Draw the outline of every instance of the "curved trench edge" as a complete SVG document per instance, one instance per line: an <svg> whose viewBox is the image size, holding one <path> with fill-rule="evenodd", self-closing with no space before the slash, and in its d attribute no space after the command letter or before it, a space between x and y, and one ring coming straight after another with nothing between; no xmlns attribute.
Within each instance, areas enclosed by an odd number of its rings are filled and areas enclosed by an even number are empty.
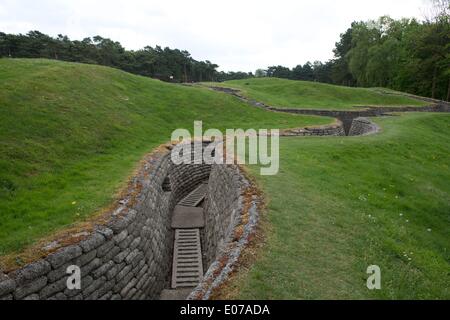
<svg viewBox="0 0 450 320"><path fill-rule="evenodd" d="M344 135L359 135L354 133L350 134L354 121L359 118L386 116L398 112L450 112L450 103L445 101L441 101L434 99L407 94L395 93L395 95L404 96L431 103L429 105L421 107L403 106L398 106L394 107L384 106L379 107L373 106L354 106L359 110L344 110L322 109L282 108L274 107L245 96L241 90L232 88L212 86L201 84L200 86L211 90L220 92L231 95L252 106L268 111L283 113L308 115L332 117L343 123L344 131ZM333 132L326 134L318 134L321 135L340 135ZM369 133L376 133L380 130L378 129ZM360 135L366 135L370 132L365 132ZM373 122L371 125L375 125ZM308 128L304 128L306 131Z"/></svg>
<svg viewBox="0 0 450 320"><path fill-rule="evenodd" d="M229 278L236 268L242 252L247 246L253 235L255 234L259 219L260 214L259 209L262 202L261 192L240 166L235 167L240 177L240 184L239 211L238 222L233 230L234 234L231 241L224 247L214 261L209 267L202 280L196 288L191 293L186 300L208 300L214 292L229 280Z"/></svg>

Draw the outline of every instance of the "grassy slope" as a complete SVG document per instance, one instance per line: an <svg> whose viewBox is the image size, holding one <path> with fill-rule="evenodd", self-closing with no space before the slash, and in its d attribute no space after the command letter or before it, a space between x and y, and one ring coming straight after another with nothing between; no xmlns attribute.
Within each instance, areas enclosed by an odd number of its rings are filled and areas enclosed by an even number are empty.
<svg viewBox="0 0 450 320"><path fill-rule="evenodd" d="M449 154L450 144L450 114L409 114L398 117L377 119L384 131L376 136L344 138L284 138L281 142L281 170L278 176L257 177L269 198L268 217L271 226L266 247L250 272L241 274L232 286L240 299L359 299L363 298L402 299L450 299L450 237L448 232L450 228L450 158ZM373 264L380 265L382 274L382 291L369 291L366 287L366 268ZM257 175L255 166L252 170Z"/></svg>
<svg viewBox="0 0 450 320"><path fill-rule="evenodd" d="M326 109L350 109L355 106L397 106L401 105L422 106L428 104L420 101L405 97L389 95L384 95L373 90L364 88L354 88L311 82L290 80L274 78L258 78L251 79L228 81L220 85L241 89L246 96L275 107L295 108Z"/></svg>
<svg viewBox="0 0 450 320"><path fill-rule="evenodd" d="M171 133L176 128L192 129L194 120L204 120L204 128L289 128L307 125L329 123L331 119L312 117L295 117L275 114L252 108L227 95L215 93L209 90L169 84L104 67L42 60L22 60L0 59L0 254L18 250L35 239L51 231L82 219L112 201L114 194L124 183L139 159L157 145L169 141Z"/></svg>

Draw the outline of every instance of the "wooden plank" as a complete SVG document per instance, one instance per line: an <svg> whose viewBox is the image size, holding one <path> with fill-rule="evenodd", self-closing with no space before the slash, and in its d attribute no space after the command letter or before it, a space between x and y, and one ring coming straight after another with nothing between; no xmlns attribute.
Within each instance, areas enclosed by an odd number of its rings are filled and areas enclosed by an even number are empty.
<svg viewBox="0 0 450 320"><path fill-rule="evenodd" d="M174 253L173 258L172 283L172 288L175 289L179 288L196 287L201 280L203 276L202 254L201 250L200 233L200 229L175 229ZM186 241L189 241L189 247L186 247Z"/></svg>

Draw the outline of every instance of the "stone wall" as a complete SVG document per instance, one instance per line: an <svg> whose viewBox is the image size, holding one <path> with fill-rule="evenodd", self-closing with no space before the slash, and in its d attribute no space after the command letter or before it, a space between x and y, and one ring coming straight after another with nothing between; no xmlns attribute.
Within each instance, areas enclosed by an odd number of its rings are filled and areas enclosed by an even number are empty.
<svg viewBox="0 0 450 320"><path fill-rule="evenodd" d="M209 181L209 190L204 209L205 215L205 228L202 235L203 239L204 261L208 267L203 279L190 295L187 300L210 299L214 292L226 282L236 267L242 252L256 231L256 227L259 219L259 210L261 203L260 193L253 183L247 179L242 170L236 166L213 165Z"/></svg>
<svg viewBox="0 0 450 320"><path fill-rule="evenodd" d="M176 203L180 201L192 191L201 183L208 180L211 169L211 165L201 164L182 164L176 165L171 162L170 172L169 177L173 196ZM192 143L190 155L185 155L192 163L194 162L196 153L202 159L204 148L209 144L205 143L199 145L199 150L197 150Z"/></svg>
<svg viewBox="0 0 450 320"><path fill-rule="evenodd" d="M292 129L282 130L280 134L282 136L345 136L345 132L343 124L340 120L338 123L333 125L314 127L308 128Z"/></svg>
<svg viewBox="0 0 450 320"><path fill-rule="evenodd" d="M219 256L226 243L229 243L233 235L233 230L239 222L240 210L240 200L241 190L239 181L240 177L239 172L236 166L226 165L213 165L209 180L207 197L205 201L204 211L205 217L205 226L202 236L202 246L204 258L205 270L209 267L214 260Z"/></svg>
<svg viewBox="0 0 450 320"><path fill-rule="evenodd" d="M172 165L169 176L170 178L171 187L174 199L177 203L180 201L192 191L201 183L208 180L210 173L211 169L211 165L184 165L186 164L178 165Z"/></svg>
<svg viewBox="0 0 450 320"><path fill-rule="evenodd" d="M170 226L171 213L176 201L170 192L164 192L162 186L171 166L167 152L146 159L139 173L134 179L127 196L114 210L106 224L98 225L82 240L67 246L63 246L39 260L27 265L20 269L0 276L0 299L78 299L82 300L99 299L154 299L158 297L161 290L169 284L173 236ZM68 290L66 284L68 276L65 271L70 264L81 267L82 285L81 290ZM58 247L58 240L49 247ZM137 197L131 196L138 191Z"/></svg>
<svg viewBox="0 0 450 320"><path fill-rule="evenodd" d="M174 165L170 159L170 151L173 146L169 145L156 151L144 159L139 170L131 182L126 193L105 218L94 223L91 230L68 234L45 245L42 249L45 253L37 260L7 274L0 272L0 300L38 300L42 299L63 300L67 299L84 300L158 299L162 290L170 287L174 231L170 228L173 209L180 200L204 181L209 182L207 195L204 202L205 227L202 231L202 245L205 270L209 271L199 286L205 290L212 290L211 281L217 276L223 280L225 272L223 266L224 256L233 250L233 259L224 265L232 265L237 259L245 241L243 237L248 237L256 224L253 214L250 219L244 208L244 194L250 184L236 165ZM81 268L81 290L67 290L67 268L73 264ZM244 226L245 232L237 235L236 231L240 226ZM201 299L209 295L202 294Z"/></svg>
<svg viewBox="0 0 450 320"><path fill-rule="evenodd" d="M338 120L338 123L334 125L328 126L323 126L314 128L292 129L285 130L281 131L280 135L283 136L346 136L346 131L344 127L344 123ZM363 117L359 117L354 119L349 119L348 124L348 135L351 136L365 135L375 133L379 131L379 127L367 118Z"/></svg>
<svg viewBox="0 0 450 320"><path fill-rule="evenodd" d="M350 129L349 136L358 136L371 134L375 133L379 131L379 127L368 119L366 118L361 117L353 120L352 125Z"/></svg>
<svg viewBox="0 0 450 320"><path fill-rule="evenodd" d="M127 194L109 214L106 223L95 224L92 231L69 235L68 238L56 240L46 246L49 251L38 260L8 274L0 273L0 299L12 300L31 299L78 299L82 300L101 299L157 299L163 289L169 287L172 259L173 231L170 227L172 211L177 202L200 183L209 178L210 166L202 165L182 165L176 166L170 161L169 150L165 149L146 157L139 171L130 184ZM66 285L68 277L67 268L70 264L81 267L82 285L81 290L68 290ZM70 245L62 245L72 239Z"/></svg>

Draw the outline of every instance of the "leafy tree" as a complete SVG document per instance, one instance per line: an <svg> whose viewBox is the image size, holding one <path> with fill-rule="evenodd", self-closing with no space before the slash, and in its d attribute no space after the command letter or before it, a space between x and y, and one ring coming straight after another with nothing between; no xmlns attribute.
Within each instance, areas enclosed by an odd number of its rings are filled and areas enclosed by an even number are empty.
<svg viewBox="0 0 450 320"><path fill-rule="evenodd" d="M279 65L280 66L272 66L267 69L267 76L269 77L273 77L290 79L292 75L290 69Z"/></svg>
<svg viewBox="0 0 450 320"><path fill-rule="evenodd" d="M331 77L333 64L332 60L325 63L323 63L320 61L315 61L312 66L313 71L313 75L314 81L325 83L332 83L332 79Z"/></svg>
<svg viewBox="0 0 450 320"><path fill-rule="evenodd" d="M314 71L312 66L310 62L305 63L307 64L301 65L297 65L292 71L292 79L296 80L313 81L314 81Z"/></svg>
<svg viewBox="0 0 450 320"><path fill-rule="evenodd" d="M255 77L259 78L264 77L268 76L267 75L267 71L263 69L257 69L255 72Z"/></svg>
<svg viewBox="0 0 450 320"><path fill-rule="evenodd" d="M216 80L220 82L231 80L235 80L251 78L255 76L250 72L249 73L243 72L228 72L226 73L222 71L223 72L218 73L217 76Z"/></svg>
<svg viewBox="0 0 450 320"><path fill-rule="evenodd" d="M341 85L353 86L356 85L356 81L353 76L349 69L348 60L348 54L352 47L352 34L353 30L354 29L350 28L340 35L340 40L335 44L335 48L333 51L336 59L332 61L331 76L333 83Z"/></svg>
<svg viewBox="0 0 450 320"><path fill-rule="evenodd" d="M334 51L335 59L329 62L331 67L331 78L334 84L353 85L376 87L380 86L436 98L449 100L450 92L450 79L449 75L450 65L449 57L450 53L449 45L450 41L449 12L449 0L439 0L438 3L447 2L446 6L440 6L440 13L436 15L434 19L421 22L411 19L394 20L388 17L382 17L376 21L356 22L343 34Z"/></svg>

